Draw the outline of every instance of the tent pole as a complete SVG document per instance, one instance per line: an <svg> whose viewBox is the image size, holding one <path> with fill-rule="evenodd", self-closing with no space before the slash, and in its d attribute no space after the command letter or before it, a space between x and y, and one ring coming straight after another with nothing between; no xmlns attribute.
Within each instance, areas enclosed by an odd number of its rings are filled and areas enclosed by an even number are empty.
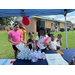
<svg viewBox="0 0 75 75"><path fill-rule="evenodd" d="M66 14L65 16L65 25L66 37L66 49L68 49L68 45L67 38L67 25L66 18Z"/></svg>
<svg viewBox="0 0 75 75"><path fill-rule="evenodd" d="M73 23L72 25L72 34L73 32Z"/></svg>

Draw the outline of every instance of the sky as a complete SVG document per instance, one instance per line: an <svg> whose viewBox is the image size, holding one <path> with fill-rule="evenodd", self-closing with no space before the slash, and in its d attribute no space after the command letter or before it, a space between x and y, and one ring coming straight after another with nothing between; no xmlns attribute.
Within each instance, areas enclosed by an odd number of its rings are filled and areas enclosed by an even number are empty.
<svg viewBox="0 0 75 75"><path fill-rule="evenodd" d="M67 21L72 21L70 22L75 23L75 11L74 11L70 13L68 13L66 17ZM53 18L57 20L65 21L65 19L63 15L51 15L47 16L42 16L44 17Z"/></svg>

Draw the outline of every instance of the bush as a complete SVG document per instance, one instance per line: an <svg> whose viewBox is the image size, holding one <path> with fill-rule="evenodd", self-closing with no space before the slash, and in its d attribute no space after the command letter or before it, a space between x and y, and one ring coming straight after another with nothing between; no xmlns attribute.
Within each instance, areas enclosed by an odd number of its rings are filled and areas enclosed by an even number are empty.
<svg viewBox="0 0 75 75"><path fill-rule="evenodd" d="M49 27L45 29L50 29L51 31L51 28Z"/></svg>
<svg viewBox="0 0 75 75"><path fill-rule="evenodd" d="M11 30L7 29L7 33L8 32Z"/></svg>
<svg viewBox="0 0 75 75"><path fill-rule="evenodd" d="M46 32L49 33L50 33L51 28L49 26L47 29L46 27Z"/></svg>
<svg viewBox="0 0 75 75"><path fill-rule="evenodd" d="M75 30L75 28L72 29Z"/></svg>
<svg viewBox="0 0 75 75"><path fill-rule="evenodd" d="M13 28L10 28L10 30L13 30Z"/></svg>
<svg viewBox="0 0 75 75"><path fill-rule="evenodd" d="M71 28L67 28L67 31L71 30L69 29Z"/></svg>
<svg viewBox="0 0 75 75"><path fill-rule="evenodd" d="M62 32L66 30L64 28L60 28L61 33Z"/></svg>

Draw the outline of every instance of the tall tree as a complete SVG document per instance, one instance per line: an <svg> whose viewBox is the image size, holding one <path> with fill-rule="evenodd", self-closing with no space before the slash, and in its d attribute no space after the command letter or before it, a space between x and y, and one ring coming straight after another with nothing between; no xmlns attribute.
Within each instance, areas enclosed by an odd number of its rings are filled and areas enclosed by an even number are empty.
<svg viewBox="0 0 75 75"><path fill-rule="evenodd" d="M7 18L3 17L5 18L0 18L0 25L11 25L11 23L14 19L14 17L5 17Z"/></svg>

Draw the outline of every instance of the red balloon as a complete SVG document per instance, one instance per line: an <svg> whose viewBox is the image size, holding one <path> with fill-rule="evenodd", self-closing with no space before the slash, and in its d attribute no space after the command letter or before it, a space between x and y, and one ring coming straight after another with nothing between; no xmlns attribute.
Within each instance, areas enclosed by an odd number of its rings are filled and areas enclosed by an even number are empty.
<svg viewBox="0 0 75 75"><path fill-rule="evenodd" d="M22 23L27 26L28 25L30 24L30 21L28 17L24 16L22 20Z"/></svg>

